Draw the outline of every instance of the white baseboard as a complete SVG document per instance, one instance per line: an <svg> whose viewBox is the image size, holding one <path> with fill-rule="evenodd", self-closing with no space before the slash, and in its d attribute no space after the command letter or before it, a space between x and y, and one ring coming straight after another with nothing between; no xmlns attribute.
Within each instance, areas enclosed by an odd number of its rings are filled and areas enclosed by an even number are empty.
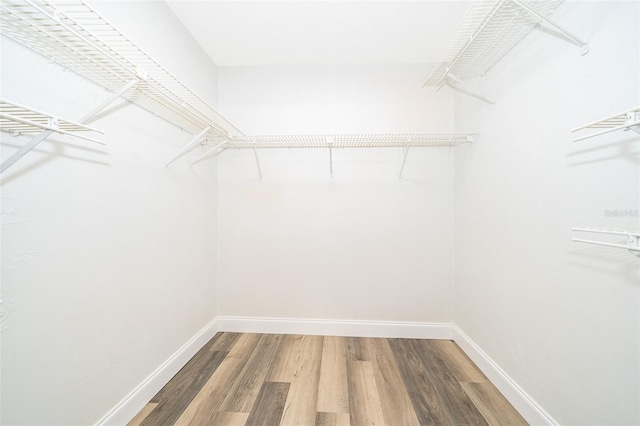
<svg viewBox="0 0 640 426"><path fill-rule="evenodd" d="M126 425L185 364L218 332L218 320L216 317L187 342L183 346L161 365L103 417L97 423L98 426L118 425Z"/></svg>
<svg viewBox="0 0 640 426"><path fill-rule="evenodd" d="M309 319L274 318L244 317L219 316L219 331L234 332L284 334L296 334L365 337L396 338L444 339L453 340L453 324L444 323L398 322L376 321L329 320Z"/></svg>
<svg viewBox="0 0 640 426"><path fill-rule="evenodd" d="M558 423L548 414L494 361L473 341L458 327L454 326L454 340L460 347L506 398L531 425L549 425L554 426Z"/></svg>

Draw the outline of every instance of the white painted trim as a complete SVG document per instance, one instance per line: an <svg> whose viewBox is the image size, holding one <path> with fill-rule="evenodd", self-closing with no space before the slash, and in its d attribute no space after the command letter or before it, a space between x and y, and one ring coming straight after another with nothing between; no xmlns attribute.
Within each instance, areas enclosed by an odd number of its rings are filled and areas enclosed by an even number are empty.
<svg viewBox="0 0 640 426"><path fill-rule="evenodd" d="M141 383L122 400L97 422L97 426L120 425L126 425L155 395L218 331L218 319L215 318L203 328L162 364Z"/></svg>
<svg viewBox="0 0 640 426"><path fill-rule="evenodd" d="M547 425L554 426L558 424L544 409L537 404L534 399L530 396L493 360L472 340L457 326L454 326L454 340L469 357L528 422L532 425Z"/></svg>
<svg viewBox="0 0 640 426"><path fill-rule="evenodd" d="M400 322L380 321L327 320L315 319L270 318L222 316L218 318L220 331L233 332L267 333L280 334L296 334L342 336L363 337L398 338L440 339L453 340L453 324L447 323Z"/></svg>

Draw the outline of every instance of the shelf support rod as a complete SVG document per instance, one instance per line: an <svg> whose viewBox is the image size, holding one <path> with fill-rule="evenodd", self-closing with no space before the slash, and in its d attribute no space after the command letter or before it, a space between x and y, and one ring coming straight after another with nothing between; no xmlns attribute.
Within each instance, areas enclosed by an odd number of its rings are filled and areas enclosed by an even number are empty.
<svg viewBox="0 0 640 426"><path fill-rule="evenodd" d="M332 155L332 150L333 140L332 138L328 138L327 142L328 144L329 153L330 167L330 176L333 177Z"/></svg>
<svg viewBox="0 0 640 426"><path fill-rule="evenodd" d="M199 157L193 161L188 165L190 166L194 164L207 158L212 155L212 153L225 144L230 140L226 139L220 143L215 145L214 147L207 151Z"/></svg>
<svg viewBox="0 0 640 426"><path fill-rule="evenodd" d="M30 151L34 148L42 141L52 134L54 130L45 130L34 137L26 144L22 146L19 150L12 155L0 165L0 173L2 173L8 168Z"/></svg>
<svg viewBox="0 0 640 426"><path fill-rule="evenodd" d="M330 166L330 176L333 177L332 157L332 148L330 144L329 148L329 152Z"/></svg>
<svg viewBox="0 0 640 426"><path fill-rule="evenodd" d="M127 83L127 84L112 94L111 96L80 119L80 123L84 124L91 120L96 115L103 110L115 100L120 97L139 82L139 79L135 78Z"/></svg>
<svg viewBox="0 0 640 426"><path fill-rule="evenodd" d="M58 127L52 125L48 125L39 123L19 117L10 114L0 113L0 118L6 119L24 124L35 127L45 130L49 130L60 134L73 136L85 140L103 145L105 145L105 143L95 139L71 132L63 130ZM95 131L100 133L104 133L96 129L86 129L88 130ZM49 119L51 120L51 116Z"/></svg>
<svg viewBox="0 0 640 426"><path fill-rule="evenodd" d="M631 253L640 258L640 232L636 231L623 231L593 228L572 228L572 231L604 234L617 235L623 235L627 237L627 244L612 243L608 242L593 240L578 238L573 238L572 241L575 242L585 243L610 247L626 249Z"/></svg>
<svg viewBox="0 0 640 426"><path fill-rule="evenodd" d="M476 90L471 87L465 83L460 79L451 73L447 73L446 76L455 82L463 88L464 90L469 92L475 96L488 103L494 105L495 103L496 102L489 99Z"/></svg>
<svg viewBox="0 0 640 426"><path fill-rule="evenodd" d="M57 22L81 40L97 50L106 57L129 73L137 75L135 70L106 51L100 46L88 38L76 31L70 26L29 0L24 1L49 18ZM172 92L165 90L160 86L156 84L152 81L148 79L147 84L152 87L175 104L191 111L193 114L202 118L202 114L196 109L187 104L176 99ZM241 134L243 134L239 129L218 114L219 117ZM221 126L215 123L215 127L227 132L228 131ZM84 30L88 32L85 28Z"/></svg>
<svg viewBox="0 0 640 426"><path fill-rule="evenodd" d="M53 130L45 130L34 137L0 165L0 174L2 173L26 154L34 148L41 142L53 133ZM99 105L81 119L79 121L80 124L84 124L91 118L97 114L135 85L140 80L136 79L131 81L113 94L105 101Z"/></svg>
<svg viewBox="0 0 640 426"><path fill-rule="evenodd" d="M180 150L166 163L165 167L167 167L172 163L195 145L205 134L211 130L212 126L207 126L204 130L194 137Z"/></svg>
<svg viewBox="0 0 640 426"><path fill-rule="evenodd" d="M255 145L255 141L253 141L253 146L252 146L258 169L259 174L260 178L260 181L262 181L262 174L258 156L257 151Z"/></svg>
<svg viewBox="0 0 640 426"><path fill-rule="evenodd" d="M636 126L640 126L640 120L636 121L632 121L623 125L614 127L607 129L588 135L577 138L572 141L576 142L580 141L605 134L616 131L621 130L627 130L632 128Z"/></svg>
<svg viewBox="0 0 640 426"><path fill-rule="evenodd" d="M629 250L633 254L640 257L640 247L637 243L638 241L638 237L629 236L629 240L628 245L612 243L604 242L600 241L583 239L579 238L573 238L572 241L597 245L609 247L620 248Z"/></svg>
<svg viewBox="0 0 640 426"><path fill-rule="evenodd" d="M576 44L582 48L582 55L588 53L588 44L552 20L543 15L535 9L527 4L520 0L511 0L519 6L536 16L562 33L570 39Z"/></svg>
<svg viewBox="0 0 640 426"><path fill-rule="evenodd" d="M600 124L605 121L611 120L623 115L627 118L630 113L633 119L634 114L640 114L640 106L624 111L605 118L603 118L585 125L572 129L571 132L574 132L592 127L592 126Z"/></svg>
<svg viewBox="0 0 640 426"><path fill-rule="evenodd" d="M403 170L405 166L406 161L409 150L409 142L408 140L405 146L403 160L401 166L401 168L399 174L399 179L402 179L402 176Z"/></svg>

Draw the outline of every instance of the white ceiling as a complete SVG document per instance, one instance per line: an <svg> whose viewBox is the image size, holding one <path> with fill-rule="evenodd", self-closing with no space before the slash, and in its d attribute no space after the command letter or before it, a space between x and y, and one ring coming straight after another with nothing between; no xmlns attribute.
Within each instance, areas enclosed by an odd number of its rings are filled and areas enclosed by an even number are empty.
<svg viewBox="0 0 640 426"><path fill-rule="evenodd" d="M401 64L434 62L436 57L470 5L470 1L315 1L309 0L287 1L167 1L169 6L215 63L219 66L323 65L348 64Z"/></svg>

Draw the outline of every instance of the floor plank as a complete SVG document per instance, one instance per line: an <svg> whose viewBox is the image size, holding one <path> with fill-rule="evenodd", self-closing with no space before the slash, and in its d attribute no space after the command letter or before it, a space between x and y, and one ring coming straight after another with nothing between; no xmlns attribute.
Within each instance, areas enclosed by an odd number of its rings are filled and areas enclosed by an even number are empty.
<svg viewBox="0 0 640 426"><path fill-rule="evenodd" d="M318 412L316 418L315 426L351 426L350 421L350 417L349 413L320 412Z"/></svg>
<svg viewBox="0 0 640 426"><path fill-rule="evenodd" d="M345 340L343 337L328 336L324 338L322 355L317 408L317 412L340 413L349 413L349 405L347 375L347 366Z"/></svg>
<svg viewBox="0 0 640 426"><path fill-rule="evenodd" d="M449 370L445 362L442 360L440 352L435 349L433 340L423 340L413 339L408 342L420 354L422 361L426 368L437 392L444 405L444 409L455 424L474 425L485 425L487 424L484 418Z"/></svg>
<svg viewBox="0 0 640 426"><path fill-rule="evenodd" d="M307 359L321 360L322 352L322 346L323 336L293 335L286 335L282 342L276 358L273 363L267 376L267 381L280 382L291 382L295 376L300 360Z"/></svg>
<svg viewBox="0 0 640 426"><path fill-rule="evenodd" d="M232 387L218 410L232 412L242 412L249 413L264 381L269 368L276 354L283 337L282 335L263 335L254 350L239 376L236 379Z"/></svg>
<svg viewBox="0 0 640 426"><path fill-rule="evenodd" d="M320 360L307 359L301 362L298 367L295 378L291 382L287 399L284 409L281 425L293 426L313 424L315 422L318 392L318 386L320 371Z"/></svg>
<svg viewBox="0 0 640 426"><path fill-rule="evenodd" d="M366 338L352 337L347 337L345 338L347 350L347 361L371 361L366 347L365 342Z"/></svg>
<svg viewBox="0 0 640 426"><path fill-rule="evenodd" d="M419 426L420 424L414 410L412 404L392 353L387 339L365 339L365 344L369 355L371 359L375 380L379 395L382 410L384 418L388 425Z"/></svg>
<svg viewBox="0 0 640 426"><path fill-rule="evenodd" d="M201 355L200 351L163 389L156 408L141 422L141 426L150 426L164 424L173 424L189 405L198 393L227 356L228 352L214 352L211 354L204 352L208 357L203 356L197 357Z"/></svg>
<svg viewBox="0 0 640 426"><path fill-rule="evenodd" d="M481 383L486 381L486 377L484 375L466 355L455 342L448 340L433 340L432 343L440 353L448 368L458 381L463 382L470 382Z"/></svg>
<svg viewBox="0 0 640 426"><path fill-rule="evenodd" d="M289 354L289 362L290 372L283 371L284 375L293 372L291 379L289 391L281 421L281 425L295 426L313 424L316 416L321 362L323 347L323 336L305 336L300 342L299 346L295 352Z"/></svg>
<svg viewBox="0 0 640 426"><path fill-rule="evenodd" d="M212 345L210 349L212 351L230 351L237 341L242 334L243 333L231 333L225 332L223 333L218 333L216 341Z"/></svg>
<svg viewBox="0 0 640 426"><path fill-rule="evenodd" d="M177 420L175 424L182 425L192 425L211 424L211 420L244 367L246 363L260 339L260 335L256 334L242 334L231 348L225 359L196 396L192 402Z"/></svg>
<svg viewBox="0 0 640 426"><path fill-rule="evenodd" d="M420 353L411 345L407 339L390 339L389 343L396 362L420 424L433 425L450 425L454 423L445 410L444 405L433 384L429 372L423 364L420 358Z"/></svg>
<svg viewBox="0 0 640 426"><path fill-rule="evenodd" d="M216 412L212 418L210 425L221 426L244 426L248 418L249 413L228 412Z"/></svg>
<svg viewBox="0 0 640 426"><path fill-rule="evenodd" d="M350 416L351 422L355 425L385 425L384 421L378 392L374 376L372 364L370 361L348 361L348 366L347 377L348 375Z"/></svg>
<svg viewBox="0 0 640 426"><path fill-rule="evenodd" d="M201 376L201 370L205 364L209 361L212 352L216 352L214 349L221 338L223 338L223 334L218 333L208 342L189 360L171 380L168 384L161 389L150 401L160 403L168 399L163 396L169 394L169 399L173 399L176 393L188 385L193 377L197 376Z"/></svg>
<svg viewBox="0 0 640 426"><path fill-rule="evenodd" d="M147 403L143 408L128 424L127 422L127 426L139 426L144 419L155 409L158 404L156 403Z"/></svg>
<svg viewBox="0 0 640 426"><path fill-rule="evenodd" d="M515 409L491 383L461 383L461 386L473 402L489 425L493 426L510 425L514 426L523 425L527 425L527 423Z"/></svg>
<svg viewBox="0 0 640 426"><path fill-rule="evenodd" d="M296 353L299 349L302 341L303 336L297 335L286 335L281 342L276 358L272 364L266 378L267 381L280 382L290 382L293 376L293 372L291 366L291 362L296 358Z"/></svg>
<svg viewBox="0 0 640 426"><path fill-rule="evenodd" d="M290 385L289 383L265 382L261 388L254 406L245 424L247 426L268 426L279 425L282 416Z"/></svg>

